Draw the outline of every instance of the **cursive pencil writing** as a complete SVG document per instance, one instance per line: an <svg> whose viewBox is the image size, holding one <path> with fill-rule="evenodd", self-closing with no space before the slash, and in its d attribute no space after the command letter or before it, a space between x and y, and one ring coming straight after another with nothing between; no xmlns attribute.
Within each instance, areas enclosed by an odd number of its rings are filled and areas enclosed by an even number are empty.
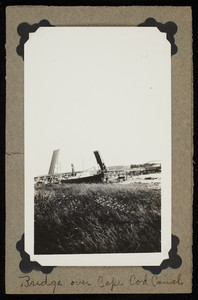
<svg viewBox="0 0 198 300"><path fill-rule="evenodd" d="M23 280L21 284L21 287L27 287L25 288L32 287L43 287L45 286L50 287L51 285L52 289L52 292L55 293L56 289L58 286L62 286L62 282L59 280L49 280L47 275L46 274L44 280L31 280L30 276L26 275L24 276L19 276L20 279L24 279Z"/></svg>

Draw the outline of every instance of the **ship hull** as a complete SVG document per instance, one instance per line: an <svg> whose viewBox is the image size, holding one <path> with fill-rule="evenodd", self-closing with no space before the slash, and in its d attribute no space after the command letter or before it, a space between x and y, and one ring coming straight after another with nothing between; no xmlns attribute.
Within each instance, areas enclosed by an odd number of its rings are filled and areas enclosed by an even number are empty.
<svg viewBox="0 0 198 300"><path fill-rule="evenodd" d="M102 173L97 174L83 177L71 178L65 179L61 179L61 183L98 183L102 182L103 178L104 178L104 174Z"/></svg>

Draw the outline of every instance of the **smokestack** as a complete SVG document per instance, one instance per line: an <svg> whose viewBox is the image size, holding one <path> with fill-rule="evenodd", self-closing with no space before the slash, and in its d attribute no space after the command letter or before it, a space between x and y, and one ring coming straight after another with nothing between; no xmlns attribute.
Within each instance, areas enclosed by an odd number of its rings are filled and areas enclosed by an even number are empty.
<svg viewBox="0 0 198 300"><path fill-rule="evenodd" d="M74 164L71 164L72 170L72 176L76 175L75 174Z"/></svg>
<svg viewBox="0 0 198 300"><path fill-rule="evenodd" d="M102 158L99 152L100 151L94 151L94 154L96 158L97 162L99 165L102 171L103 169L103 171L106 170L106 167Z"/></svg>
<svg viewBox="0 0 198 300"><path fill-rule="evenodd" d="M54 175L55 171L55 168L58 162L59 155L60 151L60 149L56 149L58 150L54 150L53 153L50 166L48 174L50 175Z"/></svg>

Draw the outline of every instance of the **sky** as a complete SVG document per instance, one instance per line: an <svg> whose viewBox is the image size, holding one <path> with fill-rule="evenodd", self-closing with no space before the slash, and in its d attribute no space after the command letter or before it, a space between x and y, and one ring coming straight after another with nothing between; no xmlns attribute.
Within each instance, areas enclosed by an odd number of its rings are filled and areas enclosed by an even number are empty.
<svg viewBox="0 0 198 300"><path fill-rule="evenodd" d="M71 171L71 163L74 163L76 171L97 166L93 151L99 150L107 166L116 165L127 165L157 160L163 160L169 150L170 142L171 111L170 64L170 45L165 36L155 28L125 27L44 27L31 34L29 40L25 46L25 152L26 166L30 167L35 176L48 173L53 150L60 149L60 171Z"/></svg>

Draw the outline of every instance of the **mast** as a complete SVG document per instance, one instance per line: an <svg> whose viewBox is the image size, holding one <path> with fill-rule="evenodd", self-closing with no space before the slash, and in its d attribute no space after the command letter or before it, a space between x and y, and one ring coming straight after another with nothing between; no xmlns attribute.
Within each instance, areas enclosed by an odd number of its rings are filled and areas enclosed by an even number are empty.
<svg viewBox="0 0 198 300"><path fill-rule="evenodd" d="M72 162L71 166L72 170L72 176L75 176L75 172L74 165Z"/></svg>

